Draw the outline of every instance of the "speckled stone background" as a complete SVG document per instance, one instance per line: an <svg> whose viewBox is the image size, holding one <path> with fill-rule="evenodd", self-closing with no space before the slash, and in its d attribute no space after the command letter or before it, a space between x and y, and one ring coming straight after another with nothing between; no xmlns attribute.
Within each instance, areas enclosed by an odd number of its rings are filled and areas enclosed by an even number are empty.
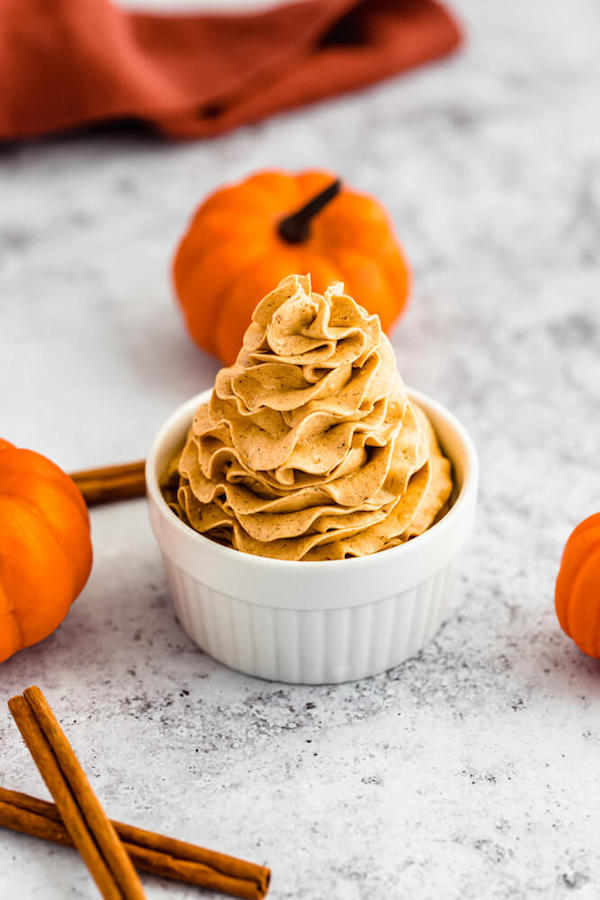
<svg viewBox="0 0 600 900"><path fill-rule="evenodd" d="M217 367L187 340L166 276L173 247L196 202L216 186L262 166L326 166L386 200L415 268L414 301L393 340L404 379L449 405L469 428L481 452L482 478L478 525L464 562L456 613L420 656L377 678L335 687L297 687L261 682L227 670L199 652L176 625L143 500L92 512L95 564L91 580L57 634L0 666L0 783L44 796L44 789L5 707L7 697L34 682L45 689L111 815L273 866L272 900L341 900L600 897L600 664L584 657L558 629L553 610L553 586L563 542L576 522L600 508L600 56L600 8L595 0L486 3L454 0L468 32L467 46L452 59L352 96L282 116L213 142L169 145L122 133L54 140L0 150L0 432L15 443L37 448L68 469L140 457L171 408L210 384ZM74 853L5 832L0 833L0 897L57 900L97 896L87 872ZM145 877L149 898L193 898L198 891Z"/></svg>

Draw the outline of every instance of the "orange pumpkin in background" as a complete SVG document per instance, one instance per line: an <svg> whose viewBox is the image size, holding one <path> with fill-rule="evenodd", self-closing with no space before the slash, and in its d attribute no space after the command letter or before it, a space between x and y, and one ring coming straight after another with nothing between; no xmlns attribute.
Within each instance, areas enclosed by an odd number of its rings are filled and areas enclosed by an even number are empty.
<svg viewBox="0 0 600 900"><path fill-rule="evenodd" d="M346 291L371 313L377 313L385 330L389 332L406 304L409 288L409 268L384 208L372 197L349 190L328 172L310 171L295 175L279 171L267 171L256 174L241 183L215 191L198 209L177 250L173 268L174 285L184 313L189 332L200 347L230 365L235 360L255 306L284 277L293 273L310 274L314 291L323 292L331 282L344 281Z"/></svg>
<svg viewBox="0 0 600 900"><path fill-rule="evenodd" d="M600 513L596 513L579 524L572 533L565 546L556 583L555 596L556 611L561 627L583 652L592 657L600 659Z"/></svg>
<svg viewBox="0 0 600 900"><path fill-rule="evenodd" d="M71 479L59 467L38 453L16 447L0 438L0 663L19 650L41 641L57 628L87 581L92 566L92 550L88 511L81 494Z"/></svg>

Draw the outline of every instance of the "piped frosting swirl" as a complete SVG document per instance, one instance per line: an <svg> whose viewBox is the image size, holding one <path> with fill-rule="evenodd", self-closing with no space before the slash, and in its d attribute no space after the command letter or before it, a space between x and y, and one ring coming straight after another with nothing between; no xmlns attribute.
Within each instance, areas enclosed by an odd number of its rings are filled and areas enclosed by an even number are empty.
<svg viewBox="0 0 600 900"><path fill-rule="evenodd" d="M175 511L194 529L246 553L290 560L328 560L369 554L397 545L426 530L444 510L452 489L450 464L440 451L433 429L424 413L408 397L395 364L394 352L378 321L343 292L343 284L332 284L323 295L312 292L309 277L293 275L283 280L257 307L235 364L219 371L209 403L198 408L181 454L173 463L165 490Z"/></svg>

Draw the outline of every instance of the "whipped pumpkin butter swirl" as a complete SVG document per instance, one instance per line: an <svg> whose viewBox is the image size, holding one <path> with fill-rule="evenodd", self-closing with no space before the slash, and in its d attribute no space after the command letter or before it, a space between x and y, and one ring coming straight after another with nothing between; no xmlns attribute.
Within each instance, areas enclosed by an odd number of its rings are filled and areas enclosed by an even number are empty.
<svg viewBox="0 0 600 900"><path fill-rule="evenodd" d="M452 488L450 463L440 451L433 429L423 411L409 400L396 366L393 350L378 321L343 292L343 284L332 284L323 295L311 292L310 277L290 276L258 304L235 365L219 371L209 403L199 406L180 457L172 464L167 494L175 511L194 529L232 547L251 554L289 560L327 560L371 554L402 543L426 530L445 510Z"/></svg>

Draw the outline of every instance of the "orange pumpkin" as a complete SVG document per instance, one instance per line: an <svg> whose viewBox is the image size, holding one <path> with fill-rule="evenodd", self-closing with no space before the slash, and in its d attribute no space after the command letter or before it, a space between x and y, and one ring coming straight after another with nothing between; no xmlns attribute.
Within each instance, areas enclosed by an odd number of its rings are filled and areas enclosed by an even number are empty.
<svg viewBox="0 0 600 900"><path fill-rule="evenodd" d="M71 479L59 467L38 453L16 447L0 438L0 663L17 651L40 641L53 632L65 617L72 603L84 587L90 572L92 561L92 550L88 512L82 496Z"/></svg>
<svg viewBox="0 0 600 900"><path fill-rule="evenodd" d="M386 332L390 330L406 304L409 288L409 269L384 208L372 197L346 189L329 172L311 171L295 175L279 171L265 171L213 193L198 209L176 252L173 269L174 284L190 333L199 346L229 365L235 360L255 305L283 278L291 273L310 274L315 291L323 292L329 283L343 280L347 292L371 313L377 313Z"/></svg>
<svg viewBox="0 0 600 900"><path fill-rule="evenodd" d="M586 519L577 526L569 538L565 546L556 583L555 596L556 611L560 625L567 635L572 638L578 647L589 656L600 659L600 513L596 513Z"/></svg>

